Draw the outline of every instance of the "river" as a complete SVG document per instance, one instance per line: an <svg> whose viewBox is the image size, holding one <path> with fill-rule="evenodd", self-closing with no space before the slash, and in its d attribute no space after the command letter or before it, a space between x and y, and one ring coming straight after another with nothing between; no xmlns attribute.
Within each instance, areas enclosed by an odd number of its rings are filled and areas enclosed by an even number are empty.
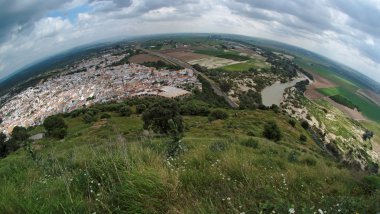
<svg viewBox="0 0 380 214"><path fill-rule="evenodd" d="M298 82L305 80L305 78L304 77L300 77L289 82L283 83L277 82L270 86L264 88L261 93L262 97L262 101L263 105L267 106L271 106L274 104L278 106L279 106L282 101L283 101L283 97L285 90L286 89L293 86Z"/></svg>

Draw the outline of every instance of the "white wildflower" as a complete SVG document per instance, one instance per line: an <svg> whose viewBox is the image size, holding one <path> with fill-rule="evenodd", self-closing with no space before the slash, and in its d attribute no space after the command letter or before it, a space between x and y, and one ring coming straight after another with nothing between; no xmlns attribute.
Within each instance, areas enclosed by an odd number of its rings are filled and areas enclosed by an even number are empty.
<svg viewBox="0 0 380 214"><path fill-rule="evenodd" d="M289 211L290 214L295 214L295 209L294 208L290 208Z"/></svg>

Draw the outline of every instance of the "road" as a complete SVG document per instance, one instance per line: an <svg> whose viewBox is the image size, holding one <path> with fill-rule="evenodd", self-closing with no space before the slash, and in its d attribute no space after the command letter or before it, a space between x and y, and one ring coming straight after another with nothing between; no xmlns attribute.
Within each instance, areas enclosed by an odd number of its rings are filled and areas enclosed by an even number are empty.
<svg viewBox="0 0 380 214"><path fill-rule="evenodd" d="M233 108L237 108L240 106L233 101L229 98L227 94L224 93L214 81L204 74L200 72L195 69L189 64L188 63L171 56L157 52L149 50L143 48L139 45L137 45L137 49L139 49L149 54L159 57L168 61L174 64L176 64L184 68L190 69L196 74L201 76L209 82L215 94L216 94L223 97L229 105Z"/></svg>

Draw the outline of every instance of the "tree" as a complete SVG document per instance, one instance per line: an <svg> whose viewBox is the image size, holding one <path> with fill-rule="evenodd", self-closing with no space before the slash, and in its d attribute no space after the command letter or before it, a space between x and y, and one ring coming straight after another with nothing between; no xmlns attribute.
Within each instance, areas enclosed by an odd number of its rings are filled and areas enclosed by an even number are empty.
<svg viewBox="0 0 380 214"><path fill-rule="evenodd" d="M273 140L277 142L277 141L281 140L282 136L281 132L276 122L272 121L271 121L267 123L264 128L263 135L266 138L270 140Z"/></svg>
<svg viewBox="0 0 380 214"><path fill-rule="evenodd" d="M289 119L288 122L292 127L295 127L296 123L296 120L292 119Z"/></svg>
<svg viewBox="0 0 380 214"><path fill-rule="evenodd" d="M221 109L218 109L211 111L208 117L209 121L212 121L220 119L221 120L227 119L229 115L228 114L227 112Z"/></svg>
<svg viewBox="0 0 380 214"><path fill-rule="evenodd" d="M373 138L374 134L372 131L368 130L366 130L362 137L364 141L370 140L369 141Z"/></svg>
<svg viewBox="0 0 380 214"><path fill-rule="evenodd" d="M0 124L2 124L3 120L3 118L0 118Z"/></svg>
<svg viewBox="0 0 380 214"><path fill-rule="evenodd" d="M232 86L232 82L231 81L221 80L220 85L221 90L226 93L227 93L231 90Z"/></svg>
<svg viewBox="0 0 380 214"><path fill-rule="evenodd" d="M257 92L250 89L250 90L239 95L239 103L240 101L239 107L242 109L255 109L260 105L262 104L262 99L261 94Z"/></svg>
<svg viewBox="0 0 380 214"><path fill-rule="evenodd" d="M306 136L303 134L301 134L299 138L300 141L302 142L306 142L307 140L307 136Z"/></svg>
<svg viewBox="0 0 380 214"><path fill-rule="evenodd" d="M132 113L132 111L130 107L128 106L124 106L120 108L119 113L120 111L121 116L124 116L129 117Z"/></svg>
<svg viewBox="0 0 380 214"><path fill-rule="evenodd" d="M305 120L303 122L302 120L301 126L306 130L308 130L310 127L309 123Z"/></svg>
<svg viewBox="0 0 380 214"><path fill-rule="evenodd" d="M138 114L142 114L146 109L147 108L145 104L138 104L140 105L136 105L136 113Z"/></svg>
<svg viewBox="0 0 380 214"><path fill-rule="evenodd" d="M26 141L29 137L29 135L26 128L24 127L17 126L13 128L11 135L13 140L21 142L19 141Z"/></svg>
<svg viewBox="0 0 380 214"><path fill-rule="evenodd" d="M4 157L5 156L7 152L6 145L6 138L7 138L5 134L4 133L0 133L0 157Z"/></svg>
<svg viewBox="0 0 380 214"><path fill-rule="evenodd" d="M47 131L47 135L55 138L62 139L67 135L67 128L68 128L63 118L59 116L55 115L56 116L51 116L45 119L43 125Z"/></svg>
<svg viewBox="0 0 380 214"><path fill-rule="evenodd" d="M173 100L164 100L154 104L148 109L143 113L142 118L144 122L144 129L151 129L156 132L164 134L169 134L171 128L169 122L171 119L177 128L178 132L183 133L183 123L182 118L180 115L179 108L177 102Z"/></svg>
<svg viewBox="0 0 380 214"><path fill-rule="evenodd" d="M170 140L167 149L167 156L169 157L173 157L177 156L183 151L182 140L182 134L179 130L177 125L171 118L168 122L170 129L169 133L171 137L171 142Z"/></svg>
<svg viewBox="0 0 380 214"><path fill-rule="evenodd" d="M87 113L83 115L83 121L88 124L92 123L92 122L96 121L96 117L88 113Z"/></svg>
<svg viewBox="0 0 380 214"><path fill-rule="evenodd" d="M196 100L191 100L187 101L183 104L180 107L180 111L181 115L194 115L203 116L207 116L210 112L208 105L208 104L202 101Z"/></svg>

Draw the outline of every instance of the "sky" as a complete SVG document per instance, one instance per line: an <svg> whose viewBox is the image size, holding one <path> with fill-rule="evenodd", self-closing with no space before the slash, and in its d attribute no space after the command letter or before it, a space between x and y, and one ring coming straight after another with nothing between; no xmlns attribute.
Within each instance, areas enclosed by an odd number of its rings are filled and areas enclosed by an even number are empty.
<svg viewBox="0 0 380 214"><path fill-rule="evenodd" d="M78 46L106 39L165 33L197 32L206 33L230 33L270 39L298 46L318 53L355 69L380 82L380 0L202 0L0 0L0 80L25 66L40 60Z"/></svg>

